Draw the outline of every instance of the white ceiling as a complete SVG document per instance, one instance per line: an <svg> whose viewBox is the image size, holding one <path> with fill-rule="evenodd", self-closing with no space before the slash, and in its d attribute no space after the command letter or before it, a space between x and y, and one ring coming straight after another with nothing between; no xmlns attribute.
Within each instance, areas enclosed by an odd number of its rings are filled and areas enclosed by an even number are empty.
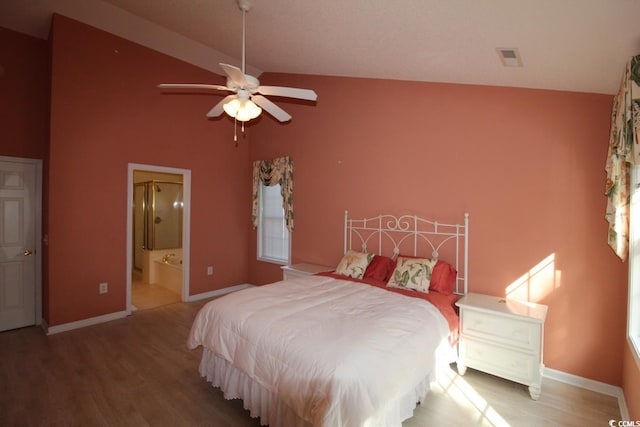
<svg viewBox="0 0 640 427"><path fill-rule="evenodd" d="M247 15L247 72L256 76L265 71L275 72L507 86L613 94L617 91L625 63L631 56L640 54L640 0L262 0L254 0L253 8ZM84 22L220 74L219 61L241 66L242 15L235 0L0 0L0 26L43 38L47 37L52 13L56 12ZM495 48L519 48L524 67L507 69L500 60Z"/></svg>

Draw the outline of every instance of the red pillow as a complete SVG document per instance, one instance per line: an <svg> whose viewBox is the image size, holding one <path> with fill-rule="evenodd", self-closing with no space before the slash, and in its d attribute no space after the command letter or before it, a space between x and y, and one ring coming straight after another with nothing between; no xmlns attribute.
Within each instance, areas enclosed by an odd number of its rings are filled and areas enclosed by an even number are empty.
<svg viewBox="0 0 640 427"><path fill-rule="evenodd" d="M375 255L371 262L368 265L363 275L363 279L372 279L382 281L387 281L393 270L395 268L394 263L391 259L385 256Z"/></svg>
<svg viewBox="0 0 640 427"><path fill-rule="evenodd" d="M457 277L457 272L453 266L446 262L438 260L434 267L431 278L429 289L439 292L446 295L452 294L454 290Z"/></svg>

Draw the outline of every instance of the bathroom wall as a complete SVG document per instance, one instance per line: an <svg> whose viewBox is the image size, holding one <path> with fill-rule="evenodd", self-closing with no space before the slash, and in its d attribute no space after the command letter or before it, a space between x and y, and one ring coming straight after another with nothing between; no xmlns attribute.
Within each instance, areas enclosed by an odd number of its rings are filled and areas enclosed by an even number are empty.
<svg viewBox="0 0 640 427"><path fill-rule="evenodd" d="M176 182L183 182L183 178L182 174L163 173L145 170L134 170L133 179L134 183L140 183L154 180Z"/></svg>

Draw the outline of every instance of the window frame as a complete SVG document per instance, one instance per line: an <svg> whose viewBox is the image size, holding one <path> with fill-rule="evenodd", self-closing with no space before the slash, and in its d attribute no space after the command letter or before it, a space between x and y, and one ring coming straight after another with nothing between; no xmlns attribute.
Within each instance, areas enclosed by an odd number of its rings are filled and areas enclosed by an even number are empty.
<svg viewBox="0 0 640 427"><path fill-rule="evenodd" d="M628 288L628 301L627 338L630 344L631 351L639 367L640 367L640 165L632 166L631 167L629 226L629 265Z"/></svg>
<svg viewBox="0 0 640 427"><path fill-rule="evenodd" d="M276 184L272 186L266 186L260 181L258 185L258 207L257 232L257 260L281 265L289 265L291 258L291 249L292 233L287 228L286 224L283 199L281 193L281 184ZM278 189L280 207L282 214L282 232L287 235L286 258L282 258L266 255L264 254L263 235L262 231L265 208L264 204L267 199L263 196L264 190L267 188Z"/></svg>

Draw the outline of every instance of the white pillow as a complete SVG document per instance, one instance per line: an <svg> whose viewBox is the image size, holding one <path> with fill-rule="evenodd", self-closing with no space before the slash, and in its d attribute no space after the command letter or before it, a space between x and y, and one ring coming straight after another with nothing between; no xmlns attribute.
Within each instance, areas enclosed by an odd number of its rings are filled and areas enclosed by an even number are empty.
<svg viewBox="0 0 640 427"><path fill-rule="evenodd" d="M424 293L428 293L432 272L437 260L422 258L407 258L399 256L397 260L396 268L386 286L390 287L415 290Z"/></svg>
<svg viewBox="0 0 640 427"><path fill-rule="evenodd" d="M336 269L336 273L342 275L353 278L362 279L365 271L368 265L374 257L374 253L364 253L351 250L348 250L339 263Z"/></svg>

